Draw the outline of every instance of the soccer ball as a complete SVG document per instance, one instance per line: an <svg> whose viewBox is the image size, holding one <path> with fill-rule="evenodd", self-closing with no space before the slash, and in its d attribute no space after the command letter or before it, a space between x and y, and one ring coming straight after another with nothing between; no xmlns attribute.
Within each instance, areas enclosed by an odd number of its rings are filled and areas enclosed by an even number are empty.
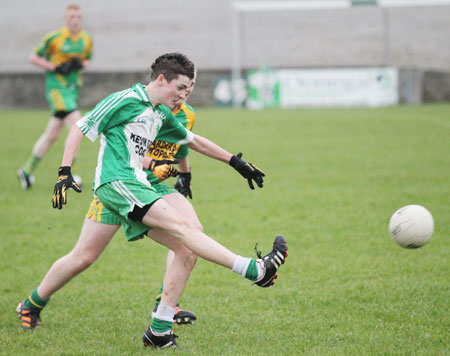
<svg viewBox="0 0 450 356"><path fill-rule="evenodd" d="M418 205L408 205L397 210L392 216L389 222L389 231L393 240L402 247L412 249L419 248L428 242L433 233L434 227L434 221L430 212L422 206Z"/></svg>

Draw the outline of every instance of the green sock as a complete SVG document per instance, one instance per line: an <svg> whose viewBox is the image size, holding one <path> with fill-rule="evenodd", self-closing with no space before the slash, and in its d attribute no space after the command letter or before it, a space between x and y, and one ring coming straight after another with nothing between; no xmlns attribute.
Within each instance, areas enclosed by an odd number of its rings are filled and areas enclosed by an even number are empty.
<svg viewBox="0 0 450 356"><path fill-rule="evenodd" d="M42 310L47 304L49 300L50 299L44 299L40 297L37 291L37 286L26 300L25 302L25 306L31 309L38 310Z"/></svg>
<svg viewBox="0 0 450 356"><path fill-rule="evenodd" d="M38 164L41 160L42 159L38 157L33 154L31 154L31 155L28 159L23 167L24 170L27 175L30 175L36 168Z"/></svg>
<svg viewBox="0 0 450 356"><path fill-rule="evenodd" d="M245 277L246 278L254 282L257 280L258 274L258 268L257 270L256 260L252 258L249 264L246 272Z"/></svg>
<svg viewBox="0 0 450 356"><path fill-rule="evenodd" d="M163 333L165 333L171 330L173 326L173 322L164 321L157 318L153 318L152 322L151 327L154 332Z"/></svg>

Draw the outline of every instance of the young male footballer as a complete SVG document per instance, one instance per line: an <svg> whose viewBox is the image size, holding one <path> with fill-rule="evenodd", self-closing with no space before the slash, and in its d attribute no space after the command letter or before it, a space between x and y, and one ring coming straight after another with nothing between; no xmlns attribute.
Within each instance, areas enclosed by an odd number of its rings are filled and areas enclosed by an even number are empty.
<svg viewBox="0 0 450 356"><path fill-rule="evenodd" d="M30 189L34 183L35 179L33 173L39 163L47 153L51 146L59 136L62 129L65 125L70 129L81 117L77 102L81 85L81 70L86 68L90 63L93 45L91 35L81 28L82 18L81 8L77 5L69 5L65 11L64 21L66 26L59 30L51 32L44 37L29 58L31 63L46 70L45 74L46 88L46 97L52 111L47 127L35 144L29 157L23 166L18 170L17 175L23 189Z"/></svg>
<svg viewBox="0 0 450 356"><path fill-rule="evenodd" d="M143 161L143 168L152 187L176 210L187 218L200 229L203 229L192 205L185 197L189 196L192 200L192 193L190 185L191 175L187 147L156 139L152 144ZM156 299L156 303L153 314L156 312L163 292L167 294L172 294L168 289L175 288L179 290L175 293L179 296L184 289L191 271L195 264L197 257L192 251L180 245L177 251L178 260L182 261L185 267L179 273L171 274L177 278L166 285L165 292L162 285ZM195 85L196 75L196 70L191 85L186 91L186 98L177 102L170 109L178 122L191 132L196 118L195 110L185 102L193 91ZM115 225L119 229L122 222L100 202L95 193L86 217L100 223ZM194 312L182 309L177 305L174 317L174 321L178 324L192 324L197 318ZM169 250L166 263L167 271L174 260L175 254L172 250ZM174 187L170 186L163 181L172 176L178 176ZM178 161L179 172L170 165ZM149 230L149 235L156 234L156 232ZM110 233L112 238L115 233Z"/></svg>
<svg viewBox="0 0 450 356"><path fill-rule="evenodd" d="M80 191L71 174L71 164L84 134L93 142L101 133L100 147L94 183L94 190L100 202L120 220L128 241L136 241L147 235L175 252L175 257L166 273L164 285L171 285L173 271L187 269L178 256L177 250L186 248L196 255L230 269L262 287L268 287L273 284L277 271L287 256L287 241L280 235L275 238L272 251L265 256L255 259L238 256L202 232L200 228L170 206L150 184L142 166L145 155L155 138L175 144L186 144L189 148L231 165L248 181L250 187L254 189L253 182L262 188L264 173L252 164L226 151L206 138L194 134L178 123L168 108L183 100L194 76L194 65L187 57L179 53L170 53L158 57L153 64L150 83L145 87L137 83L129 89L111 94L73 126L68 135L58 179L53 192L53 207L61 209L67 201L67 189L71 188ZM40 312L53 294L76 275L85 269L100 255L110 240L111 230L117 230L116 225L107 225L86 218L76 247L68 254L55 262L41 283L24 302L20 303L17 310L23 326L27 328L36 328L40 322ZM164 292L151 324L144 333L143 341L146 346L165 348L177 345L172 329L175 310L180 291L169 288L168 293Z"/></svg>
<svg viewBox="0 0 450 356"><path fill-rule="evenodd" d="M166 166L152 170L146 170L148 180L155 189L173 208L186 217L201 230L204 230L193 207L187 199L188 195L192 200L191 182L191 169L188 156L188 148L185 146L170 144L167 142L159 140L155 140L148 151L144 160L144 168L148 169L153 164L149 162L159 162L167 160L178 160L178 169L177 180L174 187L167 185L164 181L165 175L161 176L161 170L164 175ZM190 131L192 131L196 117L194 109L186 103L194 88L197 75L197 70L195 70L194 77L191 81L191 85L186 91L186 96L184 100L177 102L170 109L177 121ZM179 290L175 293L180 296L185 287L191 271L195 264L197 256L188 249L184 249L185 256L181 258L185 265L191 267L190 271L189 268L183 269L184 274L180 273L173 274L177 277L163 291L164 281L156 300L155 313L159 305L163 292L171 294L170 289L174 288ZM177 324L191 324L197 319L195 313L190 311L181 309L177 303L174 319ZM168 270L174 261L175 255L173 251L169 250L166 263L166 270Z"/></svg>

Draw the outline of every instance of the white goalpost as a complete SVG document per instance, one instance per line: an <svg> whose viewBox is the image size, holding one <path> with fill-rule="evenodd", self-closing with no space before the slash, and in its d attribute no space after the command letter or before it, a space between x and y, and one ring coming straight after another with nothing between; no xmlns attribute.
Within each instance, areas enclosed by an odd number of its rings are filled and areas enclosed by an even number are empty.
<svg viewBox="0 0 450 356"><path fill-rule="evenodd" d="M237 108L241 107L239 96L239 88L242 81L242 18L245 13L267 11L298 11L309 10L332 9L345 9L354 7L367 6L383 8L450 5L450 0L306 0L284 1L256 1L232 0L232 85L233 107ZM383 52L384 64L387 65L389 61L389 20L386 10L383 14Z"/></svg>

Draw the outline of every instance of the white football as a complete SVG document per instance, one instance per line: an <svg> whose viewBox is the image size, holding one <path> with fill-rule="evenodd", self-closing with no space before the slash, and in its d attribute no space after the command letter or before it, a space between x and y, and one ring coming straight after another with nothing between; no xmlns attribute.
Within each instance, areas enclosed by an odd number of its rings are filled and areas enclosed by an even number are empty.
<svg viewBox="0 0 450 356"><path fill-rule="evenodd" d="M421 247L428 242L434 231L434 222L433 217L429 211L425 207L418 205L408 205L397 210L392 216L389 222L389 231L392 238L396 243L405 248L413 249Z"/></svg>

